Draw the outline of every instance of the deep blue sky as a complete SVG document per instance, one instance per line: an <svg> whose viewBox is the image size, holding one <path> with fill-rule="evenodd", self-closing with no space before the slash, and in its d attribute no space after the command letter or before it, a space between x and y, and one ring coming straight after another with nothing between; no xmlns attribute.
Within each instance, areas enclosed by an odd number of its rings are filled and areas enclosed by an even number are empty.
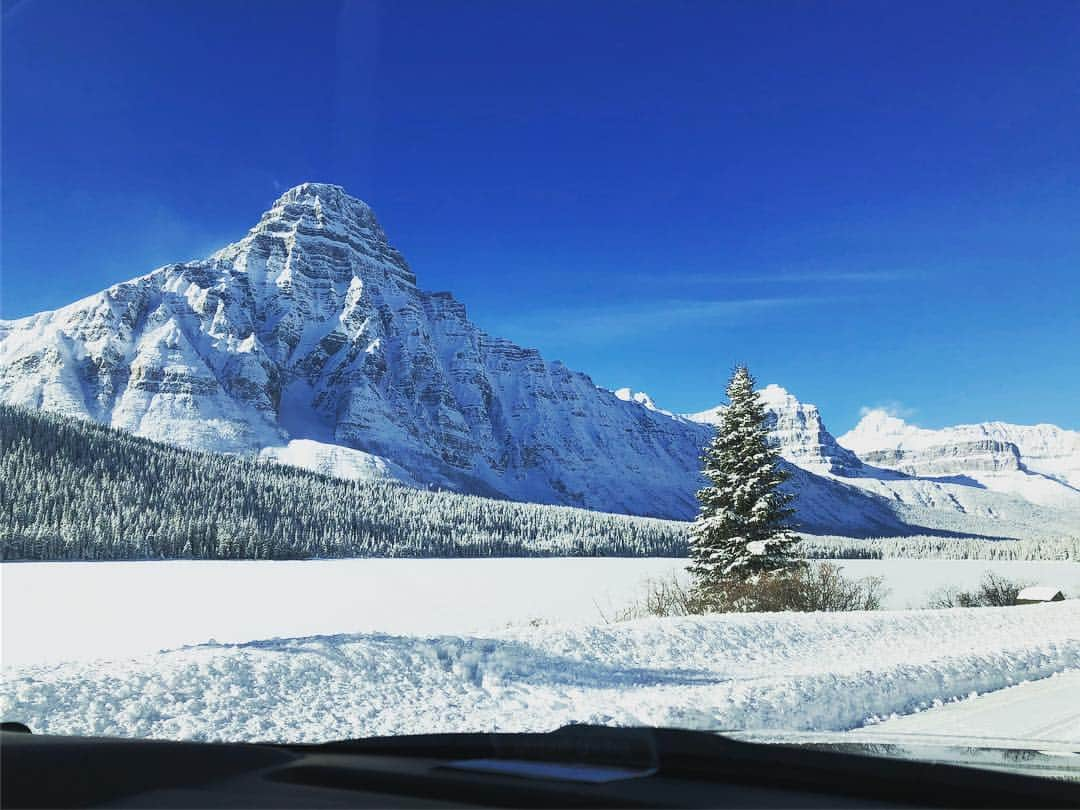
<svg viewBox="0 0 1080 810"><path fill-rule="evenodd" d="M855 424L861 407L888 404L926 426L991 419L1080 425L1080 2L669 2L229 2L4 1L2 317L53 308L169 261L198 257L243 235L281 190L305 180L336 182L370 203L426 288L452 290L479 324L589 373L600 385L648 390L663 407L695 411L719 401L731 363L747 361L761 382L777 382L819 406L836 434Z"/></svg>

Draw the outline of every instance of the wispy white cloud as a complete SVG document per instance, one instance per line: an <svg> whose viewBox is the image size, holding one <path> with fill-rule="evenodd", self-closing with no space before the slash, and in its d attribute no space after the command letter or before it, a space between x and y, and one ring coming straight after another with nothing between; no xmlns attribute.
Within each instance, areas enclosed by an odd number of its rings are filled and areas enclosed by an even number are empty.
<svg viewBox="0 0 1080 810"><path fill-rule="evenodd" d="M719 328L744 322L747 317L754 317L776 309L826 302L834 299L799 297L774 297L746 299L713 300L666 299L652 302L538 309L523 315L501 320L492 326L494 331L518 342L534 345L564 345L570 343L605 343L637 335L658 333L671 329L699 324Z"/></svg>
<svg viewBox="0 0 1080 810"><path fill-rule="evenodd" d="M916 408L909 407L896 400L891 400L872 405L865 405L860 408L860 417L864 417L873 412L879 411L883 411L891 416L903 419L909 419L915 416L917 412Z"/></svg>
<svg viewBox="0 0 1080 810"><path fill-rule="evenodd" d="M769 272L740 273L719 270L715 272L703 272L638 274L638 280L648 279L673 285L754 284L776 283L799 284L830 283L868 284L901 282L918 278L921 274L916 271L888 270L781 270Z"/></svg>

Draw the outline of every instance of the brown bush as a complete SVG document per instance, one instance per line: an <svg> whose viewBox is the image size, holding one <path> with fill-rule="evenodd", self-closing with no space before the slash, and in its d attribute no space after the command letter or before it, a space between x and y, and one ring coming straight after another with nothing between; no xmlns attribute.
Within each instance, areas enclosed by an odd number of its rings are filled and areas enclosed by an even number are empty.
<svg viewBox="0 0 1080 810"><path fill-rule="evenodd" d="M621 621L652 616L660 617L698 615L714 611L708 610L696 592L683 586L674 575L663 579L651 579L646 582L645 594L641 601L633 604L616 614L615 621Z"/></svg>
<svg viewBox="0 0 1080 810"><path fill-rule="evenodd" d="M651 616L679 616L734 612L835 611L878 610L887 592L881 577L871 577L857 580L844 577L840 566L832 563L803 564L791 571L759 576L751 580L734 580L709 591L683 587L675 577L649 581L643 600L620 613L615 618L622 620Z"/></svg>
<svg viewBox="0 0 1080 810"><path fill-rule="evenodd" d="M1010 580L988 570L984 575L977 591L962 591L954 587L939 590L930 597L929 607L936 608L1012 606L1016 604L1017 597L1026 584Z"/></svg>
<svg viewBox="0 0 1080 810"><path fill-rule="evenodd" d="M724 611L772 612L797 611L801 612L875 610L880 609L886 591L882 577L870 577L858 580L844 577L840 566L832 563L803 564L791 571L761 577L754 581L733 582L722 590L716 601Z"/></svg>

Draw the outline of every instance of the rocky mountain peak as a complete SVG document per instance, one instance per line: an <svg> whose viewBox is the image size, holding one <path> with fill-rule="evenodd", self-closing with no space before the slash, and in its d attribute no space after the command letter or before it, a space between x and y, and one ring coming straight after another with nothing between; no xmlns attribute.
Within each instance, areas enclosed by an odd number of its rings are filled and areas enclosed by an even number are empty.
<svg viewBox="0 0 1080 810"><path fill-rule="evenodd" d="M293 187L279 196L243 239L222 249L210 258L243 266L247 264L246 254L253 253L260 257L282 256L278 264L289 266L294 255L302 259L313 255L345 271L346 276L357 275L364 266L386 270L410 284L415 284L415 279L404 258L390 243L371 206L346 192L340 185L308 182Z"/></svg>
<svg viewBox="0 0 1080 810"><path fill-rule="evenodd" d="M294 187L283 193L262 216L259 223L253 230L266 229L275 224L291 227L303 226L341 233L353 228L369 231L373 237L385 242L387 237L378 222L372 209L367 203L348 194L341 186L307 182Z"/></svg>
<svg viewBox="0 0 1080 810"><path fill-rule="evenodd" d="M798 400L786 389L779 385L774 383L770 383L758 391L759 398L766 406L798 404Z"/></svg>
<svg viewBox="0 0 1080 810"><path fill-rule="evenodd" d="M844 474L849 474L861 467L861 463L853 453L837 444L836 440L827 430L816 405L801 402L780 385L770 384L757 391L766 411L767 423L783 457L793 463L813 470ZM691 421L708 424L718 424L725 406L720 405L685 417Z"/></svg>
<svg viewBox="0 0 1080 810"><path fill-rule="evenodd" d="M350 195L342 186L327 183L305 182L288 189L277 198L268 213L281 210L291 206L309 206L315 208L323 208L329 213L344 219L373 216L371 207L363 201Z"/></svg>

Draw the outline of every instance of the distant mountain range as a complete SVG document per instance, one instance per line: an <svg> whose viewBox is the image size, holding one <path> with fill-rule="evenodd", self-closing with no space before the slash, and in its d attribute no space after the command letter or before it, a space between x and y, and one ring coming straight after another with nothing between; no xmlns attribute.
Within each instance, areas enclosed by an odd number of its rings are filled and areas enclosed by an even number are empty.
<svg viewBox="0 0 1080 810"><path fill-rule="evenodd" d="M779 386L769 385L760 392L772 421L772 432L786 460L804 470L886 500L905 521L954 532L1003 533L1009 536L1057 534L1080 535L1080 433L1048 425L1028 427L996 422L931 430L916 428L881 410L868 411L854 429L836 439L826 429L816 406L800 402ZM716 423L722 407L685 417L697 422Z"/></svg>
<svg viewBox="0 0 1080 810"><path fill-rule="evenodd" d="M598 388L589 377L477 328L451 293L422 291L404 258L391 246L370 208L335 185L306 183L284 193L244 238L203 260L168 265L52 312L0 323L0 401L85 418L184 447L273 458L339 476L399 479L407 483L522 500L662 517L689 518L694 514L700 454L719 409L682 417L660 409L644 394ZM810 532L862 535L934 531L1002 536L1080 532L1080 434L1049 426L1026 428L995 423L927 432L874 412L838 441L828 433L817 410L774 385L762 391L799 500L799 521Z"/></svg>

